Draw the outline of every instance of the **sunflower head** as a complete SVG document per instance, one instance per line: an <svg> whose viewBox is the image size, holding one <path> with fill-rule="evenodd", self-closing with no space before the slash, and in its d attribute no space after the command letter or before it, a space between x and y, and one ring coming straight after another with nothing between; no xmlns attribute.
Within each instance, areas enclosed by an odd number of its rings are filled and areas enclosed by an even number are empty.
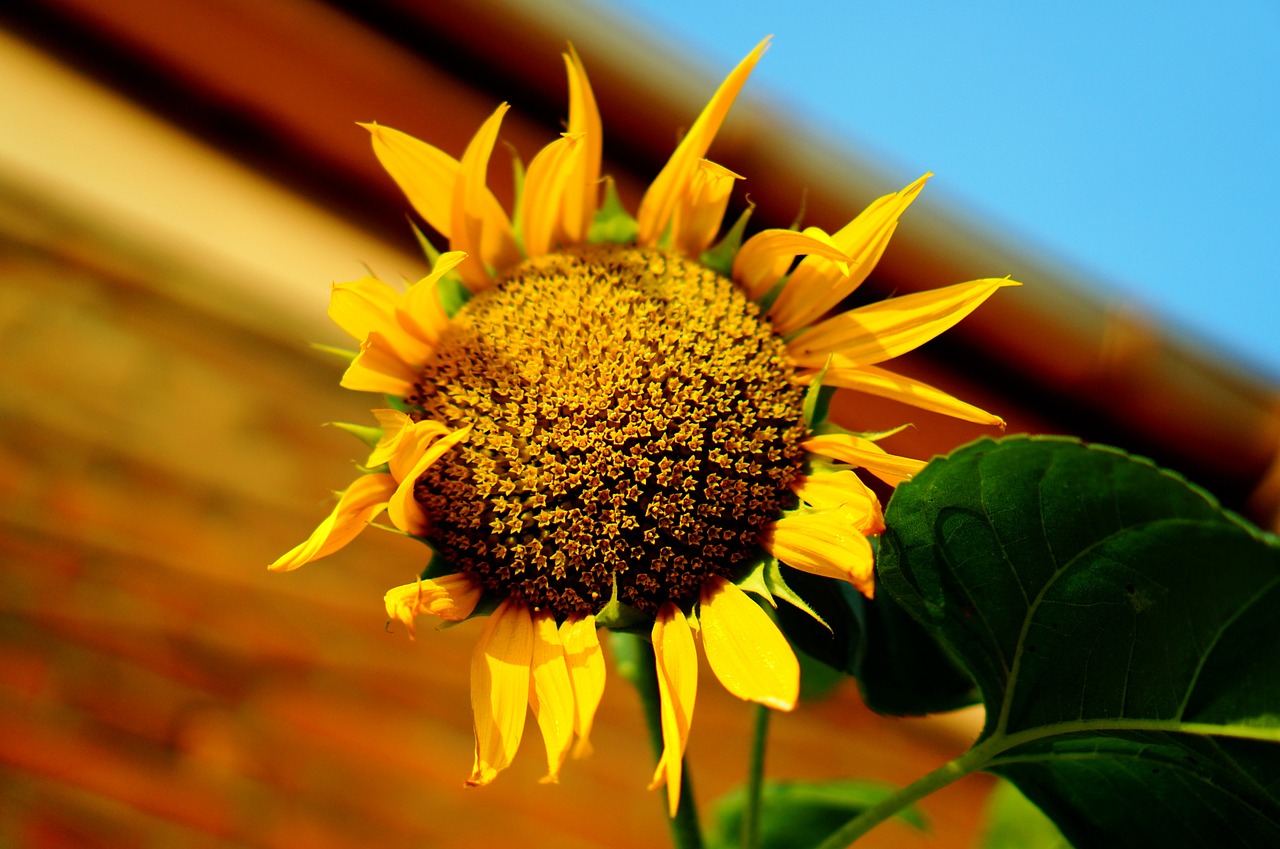
<svg viewBox="0 0 1280 849"><path fill-rule="evenodd" d="M879 502L855 469L894 485L920 469L920 461L888 454L870 437L821 421L820 391L858 390L975 421L1002 425L998 418L880 365L949 328L1009 280L980 280L827 315L866 278L927 176L876 201L840 231L766 229L742 243L739 225L712 251L732 188L740 176L704 158L732 102L768 43L766 39L728 76L646 192L633 219L611 194L601 203L601 121L578 55L565 54L570 87L568 129L531 160L512 216L488 190L485 175L507 105L493 112L458 159L394 129L368 124L376 154L421 217L450 242L427 277L402 291L372 277L335 285L329 315L359 343L341 385L388 397L374 412L378 428L348 428L371 437L367 467L312 536L271 565L286 571L342 548L384 510L395 529L426 542L433 558L421 577L386 593L386 613L410 628L422 613L453 621L488 615L471 667L477 749L471 783L485 784L512 761L531 707L546 743L549 779L554 780L575 736L584 750L605 678L597 628L639 630L653 642L665 745L652 785L667 784L673 813L696 691L696 644L725 688L742 698L787 711L799 690L797 660L764 605L804 602L785 586L788 567L851 583L869 597L874 587L870 537L883 529Z"/></svg>

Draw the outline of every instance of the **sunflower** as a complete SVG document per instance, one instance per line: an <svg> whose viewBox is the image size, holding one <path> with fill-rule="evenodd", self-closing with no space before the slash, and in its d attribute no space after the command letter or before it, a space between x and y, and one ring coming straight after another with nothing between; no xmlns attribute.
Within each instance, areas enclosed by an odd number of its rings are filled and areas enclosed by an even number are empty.
<svg viewBox="0 0 1280 849"><path fill-rule="evenodd" d="M664 748L650 786L665 786L674 816L696 693L697 644L719 681L737 697L785 711L797 702L797 658L766 608L780 598L802 607L780 565L850 583L870 598L874 589L871 537L883 530L881 506L854 468L894 485L923 467L922 461L888 454L871 435L848 432L824 420L823 387L866 392L969 420L999 426L1001 419L880 365L947 330L1010 280L984 279L876 303L825 317L872 271L902 215L930 175L879 199L839 231L769 229L742 241L745 214L713 248L737 174L704 158L729 108L768 43L766 38L726 78L644 195L634 219L623 209L601 167L601 121L583 66L572 47L564 57L570 90L567 129L528 163L511 217L485 184L489 161L507 105L497 107L458 159L392 128L368 124L375 154L421 217L450 242L428 276L402 291L371 276L333 286L329 315L359 343L340 385L388 398L373 427L346 426L372 446L365 468L312 535L269 567L284 572L343 548L384 511L395 529L427 543L432 557L419 578L385 594L386 613L410 629L423 613L451 622L487 615L471 664L475 759L468 784L485 785L513 761L530 708L541 731L552 782L574 743L583 754L606 680L599 628L643 633L653 642Z"/></svg>

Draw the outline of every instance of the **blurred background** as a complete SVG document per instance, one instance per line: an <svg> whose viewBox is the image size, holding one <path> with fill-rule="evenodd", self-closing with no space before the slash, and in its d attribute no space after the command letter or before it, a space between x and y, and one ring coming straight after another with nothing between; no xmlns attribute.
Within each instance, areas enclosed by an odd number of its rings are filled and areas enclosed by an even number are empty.
<svg viewBox="0 0 1280 849"><path fill-rule="evenodd" d="M321 421L366 421L367 400L336 387L340 366L306 342L341 342L325 318L329 284L373 270L386 280L423 274L400 193L382 173L354 121L376 120L418 135L455 156L499 100L512 102L502 139L527 160L558 131L567 104L560 52L570 39L584 58L604 114L606 163L631 207L725 72L765 33L778 35L711 154L746 178L758 228L803 220L830 230L925 170L938 171L859 297L874 298L1007 273L1028 285L1001 293L953 332L904 359L902 369L1005 416L1011 432L1067 433L1120 446L1180 471L1259 524L1275 529L1280 482L1274 276L1262 234L1274 231L1275 69L1250 65L1275 11L1210 23L1204 6L1162 7L1161 16L1088 22L1015 16L996 4L962 17L910 4L898 19L878 9L814 19L752 2L716 16L713 4L542 2L15 0L0 9L0 670L0 846L467 846L505 844L568 847L664 845L660 799L643 791L653 764L636 701L612 676L589 759L567 767L561 787L543 787L534 736L512 769L484 791L463 790L471 755L467 668L474 625L408 637L386 629L381 593L416 574L421 550L389 534L368 534L349 549L288 576L267 574L265 565L308 533L351 477L359 445ZM980 718L885 719L866 712L852 687L776 721L769 757L772 777L864 777L904 784L967 748ZM741 781L751 712L707 678L701 688L690 752L703 804ZM924 802L932 833L887 823L867 846L970 846L990 783L975 776ZM914 421L891 448L927 458L987 431L870 399L836 411L850 425L872 430ZM1197 96L1218 111L1159 130ZM511 190L501 164L492 173L500 196ZM988 87L1014 78L1021 93Z"/></svg>

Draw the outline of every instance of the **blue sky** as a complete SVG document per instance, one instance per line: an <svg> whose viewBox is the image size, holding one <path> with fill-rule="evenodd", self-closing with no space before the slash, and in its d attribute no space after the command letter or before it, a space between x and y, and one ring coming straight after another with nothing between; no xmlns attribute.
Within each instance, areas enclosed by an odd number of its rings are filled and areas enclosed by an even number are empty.
<svg viewBox="0 0 1280 849"><path fill-rule="evenodd" d="M707 0L598 0L642 24L672 45L692 50L711 72L725 74L763 35L774 33L773 45L753 75L751 91L781 103L829 138L838 138L877 161L903 185L928 169L937 173L927 189L955 208L971 210L1005 238L1064 262L1104 295L1145 306L1174 328L1280 380L1280 234L1280 4L1258 0L1219 2L943 2L842 3L825 0L714 2Z"/></svg>

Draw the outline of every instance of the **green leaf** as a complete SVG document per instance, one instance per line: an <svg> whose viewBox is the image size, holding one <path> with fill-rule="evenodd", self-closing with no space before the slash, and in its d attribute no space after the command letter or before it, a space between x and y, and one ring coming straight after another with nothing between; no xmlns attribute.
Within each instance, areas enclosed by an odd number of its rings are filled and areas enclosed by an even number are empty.
<svg viewBox="0 0 1280 849"><path fill-rule="evenodd" d="M994 789L988 799L981 836L978 843L978 849L1071 849L1070 845L1050 819L1032 803L1023 796L1014 785L1002 781Z"/></svg>
<svg viewBox="0 0 1280 849"><path fill-rule="evenodd" d="M920 715L945 711L976 703L978 697L971 680L957 666L936 640L883 592L874 601L866 599L850 585L781 566L789 587L821 617L821 624L793 607L779 605L778 621L794 647L839 671L856 677L865 704L877 712L896 715Z"/></svg>
<svg viewBox="0 0 1280 849"><path fill-rule="evenodd" d="M987 708L987 722L976 746L958 760L958 772L985 769L1009 779L1046 812L1076 847L1203 847L1280 845L1280 598L1280 546L1219 507L1208 495L1171 473L1117 451L1063 439L1022 437L976 443L930 465L898 489L888 508L878 568L881 586L943 644L974 678Z"/></svg>
<svg viewBox="0 0 1280 849"><path fill-rule="evenodd" d="M892 795L898 788L876 782L842 780L828 782L766 781L762 787L759 841L759 849L810 849L817 846L846 821L872 805ZM715 822L709 842L712 847L738 847L746 795L740 787L720 798L716 805ZM925 828L925 820L915 808L905 808L898 814L902 820L919 829Z"/></svg>

